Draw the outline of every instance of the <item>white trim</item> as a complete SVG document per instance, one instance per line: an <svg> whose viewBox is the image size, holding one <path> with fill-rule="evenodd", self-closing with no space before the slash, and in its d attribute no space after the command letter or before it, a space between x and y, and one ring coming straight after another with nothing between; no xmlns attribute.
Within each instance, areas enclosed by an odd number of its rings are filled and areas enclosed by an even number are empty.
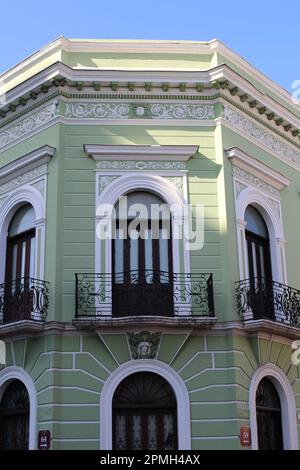
<svg viewBox="0 0 300 470"><path fill-rule="evenodd" d="M163 362L156 360L141 359L126 362L120 366L110 375L103 388L101 393L100 404L100 441L102 450L112 450L112 401L114 393L118 385L128 376L136 372L151 372L159 375L167 381L173 390L177 401L178 442L178 446L179 450L191 450L191 444L190 404L188 392L182 379L175 370Z"/></svg>
<svg viewBox="0 0 300 470"><path fill-rule="evenodd" d="M242 169L265 181L267 183L272 185L279 190L281 190L286 187L288 187L291 181L278 172L249 155L237 147L232 147L225 150L227 157L231 160L233 165L237 166Z"/></svg>
<svg viewBox="0 0 300 470"><path fill-rule="evenodd" d="M55 152L55 148L51 146L45 145L27 154L22 156L11 162L5 165L0 168L0 185L7 181L18 176L23 173L31 170L48 162Z"/></svg>
<svg viewBox="0 0 300 470"><path fill-rule="evenodd" d="M26 185L19 187L13 191L7 193L6 198L0 208L0 284L5 282L6 249L7 235L9 224L16 210L25 203L31 204L35 212L36 230L36 258L35 277L39 279L43 280L44 274L45 224L45 200L39 191L32 186ZM40 260L40 263L38 267L38 260Z"/></svg>
<svg viewBox="0 0 300 470"><path fill-rule="evenodd" d="M198 146L188 145L109 145L84 144L84 151L90 155L95 160L141 160L163 160L186 161L194 154L198 151Z"/></svg>
<svg viewBox="0 0 300 470"><path fill-rule="evenodd" d="M296 407L294 394L290 382L282 370L274 364L266 364L258 369L253 376L251 381L249 394L250 423L252 438L252 449L257 451L258 447L257 420L256 417L256 394L257 388L261 380L265 377L271 380L276 388L280 398L281 403L282 423L282 428L284 444L284 449L289 450L298 450L298 439L296 413Z"/></svg>
<svg viewBox="0 0 300 470"><path fill-rule="evenodd" d="M34 383L32 379L22 368L15 366L10 366L0 371L0 400L8 384L14 380L20 380L25 386L28 392L29 396L30 403L29 424L29 450L34 450L36 447L37 416L37 398L36 389Z"/></svg>
<svg viewBox="0 0 300 470"><path fill-rule="evenodd" d="M165 173L155 174L136 172L132 172L124 174L120 172L120 177L114 179L99 195L99 175L103 174L100 170L96 172L96 233L99 220L97 213L98 206L107 204L111 206L115 205L120 197L133 190L138 190L149 191L159 195L170 207L174 205L181 208L187 202L184 196L179 193L174 184L167 180L161 175ZM180 268L180 245L179 240L174 237L174 230L172 230L172 235L173 273L179 273L183 271ZM102 264L102 242L96 234L95 241L95 272L100 272ZM105 273L112 273L111 244L111 239L109 237L104 241L105 245ZM184 241L183 246L184 273L190 273L190 266L189 245L188 241ZM187 308L190 312L190 305L180 304L177 302L178 315L184 315ZM111 314L111 302L101 306L103 312L110 317ZM174 226L174 216L171 224ZM186 177L183 184L187 184ZM186 189L183 193L187 194ZM184 172L182 176L186 176Z"/></svg>

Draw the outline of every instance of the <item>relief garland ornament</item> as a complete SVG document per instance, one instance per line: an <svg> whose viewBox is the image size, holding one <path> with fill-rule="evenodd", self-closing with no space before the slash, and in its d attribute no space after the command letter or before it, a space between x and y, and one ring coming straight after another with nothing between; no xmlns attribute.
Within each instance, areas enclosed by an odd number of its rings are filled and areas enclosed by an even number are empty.
<svg viewBox="0 0 300 470"><path fill-rule="evenodd" d="M178 120L182 119L207 120L215 118L215 110L214 105L184 104L171 104L157 103L152 105L140 103L118 103L120 104L105 102L107 103L90 103L79 102L75 103L66 103L65 116L74 119L122 119L137 118L160 119L167 119Z"/></svg>
<svg viewBox="0 0 300 470"><path fill-rule="evenodd" d="M155 359L157 354L159 343L160 343L161 333L153 333L144 331L137 333L127 333L129 345L130 347L132 359Z"/></svg>
<svg viewBox="0 0 300 470"><path fill-rule="evenodd" d="M57 115L57 106L58 102L56 100L48 104L26 118L21 120L17 123L12 125L0 133L0 148L1 148L17 139L26 135L36 129L55 118Z"/></svg>
<svg viewBox="0 0 300 470"><path fill-rule="evenodd" d="M280 191L276 188L272 186L272 185L265 182L259 178L236 166L233 166L233 174L237 177L241 178L242 179L251 185L256 187L279 198L280 198ZM237 196L239 195L242 189L241 189L237 191Z"/></svg>
<svg viewBox="0 0 300 470"><path fill-rule="evenodd" d="M186 162L170 161L129 161L131 160L124 161L120 161L100 161L96 163L97 169L106 170L113 170L111 169L118 170L186 170Z"/></svg>
<svg viewBox="0 0 300 470"><path fill-rule="evenodd" d="M228 122L235 127L239 129L249 135L253 138L258 141L270 150L275 153L276 153L287 160L300 166L300 153L295 150L289 145L274 137L270 132L266 131L261 127L255 124L249 119L245 117L240 113L227 106L224 106L224 120Z"/></svg>
<svg viewBox="0 0 300 470"><path fill-rule="evenodd" d="M47 165L40 165L42 166L36 168L29 172L27 172L5 183L0 186L0 194L2 194L12 190L18 186L26 184L32 180L42 175L46 174L47 170ZM44 190L44 188L43 190L39 184L38 190L43 194Z"/></svg>

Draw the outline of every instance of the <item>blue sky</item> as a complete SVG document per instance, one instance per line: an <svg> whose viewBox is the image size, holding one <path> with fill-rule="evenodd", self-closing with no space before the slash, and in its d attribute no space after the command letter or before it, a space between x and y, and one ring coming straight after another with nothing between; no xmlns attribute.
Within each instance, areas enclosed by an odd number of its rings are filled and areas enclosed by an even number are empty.
<svg viewBox="0 0 300 470"><path fill-rule="evenodd" d="M300 0L287 2L255 0L248 2L228 0L146 0L83 0L54 0L48 1L28 0L19 1L9 0L0 6L1 27L0 32L0 73L4 71L34 51L61 35L74 38L166 39L208 40L218 38L268 76L291 92L292 81L300 79Z"/></svg>

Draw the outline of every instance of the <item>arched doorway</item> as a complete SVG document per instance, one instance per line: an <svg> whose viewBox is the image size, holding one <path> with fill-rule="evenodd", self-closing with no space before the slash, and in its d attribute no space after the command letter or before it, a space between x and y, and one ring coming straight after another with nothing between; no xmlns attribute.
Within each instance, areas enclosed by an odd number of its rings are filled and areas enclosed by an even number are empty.
<svg viewBox="0 0 300 470"><path fill-rule="evenodd" d="M253 318L274 318L274 307L272 285L272 273L269 236L267 225L258 210L253 206L249 205L246 210L245 214L246 230L245 232L246 238L248 257L249 281L249 304L253 313Z"/></svg>
<svg viewBox="0 0 300 470"><path fill-rule="evenodd" d="M177 433L177 405L174 393L167 381L160 376L150 372L137 372L127 377L120 383L115 391L112 404L113 410L113 450L174 450L178 448Z"/></svg>
<svg viewBox="0 0 300 470"><path fill-rule="evenodd" d="M269 378L263 378L258 385L256 393L256 412L257 422L258 444L258 448L261 450L279 450L283 449L282 417L280 398L276 388Z"/></svg>
<svg viewBox="0 0 300 470"><path fill-rule="evenodd" d="M0 450L27 450L29 447L29 415L30 405L28 392L24 384L18 380L13 380L5 390L0 403Z"/></svg>
<svg viewBox="0 0 300 470"><path fill-rule="evenodd" d="M116 206L116 231L112 246L113 274L113 293L112 306L113 314L120 316L143 315L154 315L158 312L166 317L174 314L172 273L173 269L172 252L171 220L169 208L160 197L152 193L144 191L129 192L125 197L120 199Z"/></svg>
<svg viewBox="0 0 300 470"><path fill-rule="evenodd" d="M11 221L8 229L6 259L5 290L5 299L3 315L3 322L9 322L29 318L32 308L33 294L30 288L30 284L35 275L35 213L33 207L29 204L25 204L16 211Z"/></svg>

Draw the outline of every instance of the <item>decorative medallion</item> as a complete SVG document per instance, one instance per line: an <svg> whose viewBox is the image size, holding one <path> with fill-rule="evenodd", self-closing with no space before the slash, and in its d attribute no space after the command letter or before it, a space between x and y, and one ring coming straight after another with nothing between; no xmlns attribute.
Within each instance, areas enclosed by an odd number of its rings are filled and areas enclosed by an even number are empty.
<svg viewBox="0 0 300 470"><path fill-rule="evenodd" d="M153 333L145 331L137 333L128 333L128 339L131 352L132 359L152 359L156 358L157 353L159 344L160 343L161 333Z"/></svg>

